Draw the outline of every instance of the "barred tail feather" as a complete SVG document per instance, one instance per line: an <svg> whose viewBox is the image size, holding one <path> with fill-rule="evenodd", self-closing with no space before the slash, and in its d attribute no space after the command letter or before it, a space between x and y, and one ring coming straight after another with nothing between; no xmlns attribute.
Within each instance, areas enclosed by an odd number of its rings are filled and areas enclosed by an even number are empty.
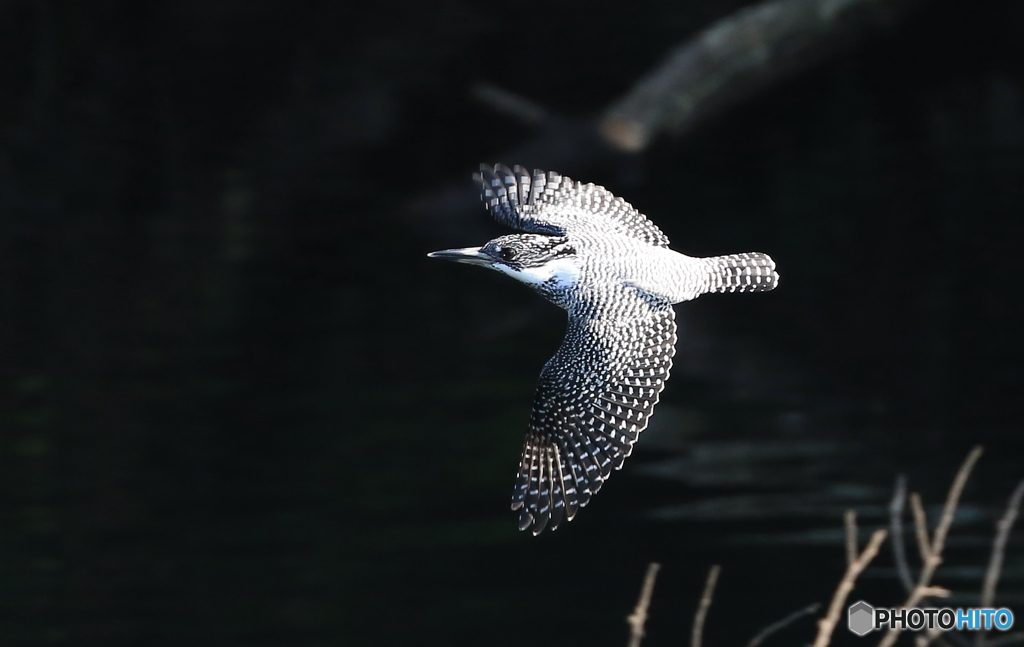
<svg viewBox="0 0 1024 647"><path fill-rule="evenodd" d="M775 262L766 254L754 252L720 256L702 259L710 268L707 292L757 292L773 290L778 284L779 276L775 269Z"/></svg>

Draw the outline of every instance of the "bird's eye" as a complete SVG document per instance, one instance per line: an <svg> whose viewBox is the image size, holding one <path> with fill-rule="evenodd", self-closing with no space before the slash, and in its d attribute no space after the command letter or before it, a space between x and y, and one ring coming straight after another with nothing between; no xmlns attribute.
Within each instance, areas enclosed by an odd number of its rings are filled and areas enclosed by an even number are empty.
<svg viewBox="0 0 1024 647"><path fill-rule="evenodd" d="M514 260L516 256L516 252L514 249L507 247L500 249L498 253L501 259L506 261L510 261Z"/></svg>

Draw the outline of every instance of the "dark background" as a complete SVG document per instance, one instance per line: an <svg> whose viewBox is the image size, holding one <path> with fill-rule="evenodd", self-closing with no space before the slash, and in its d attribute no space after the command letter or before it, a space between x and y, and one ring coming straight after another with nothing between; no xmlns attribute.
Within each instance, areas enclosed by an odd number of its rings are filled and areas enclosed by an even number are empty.
<svg viewBox="0 0 1024 647"><path fill-rule="evenodd" d="M532 99L570 126L595 117L679 43L744 5L739 1L517 4L468 2L102 1L0 0L0 641L4 644L135 645L626 644L626 625L647 561L663 562L645 645L682 644L709 564L724 566L705 645L743 645L759 628L812 601L827 601L843 570L841 511L854 506L866 531L883 523L894 478L902 472L931 505L940 503L955 468L972 444L986 445L936 582L958 591L957 605L974 602L995 516L1022 475L1024 128L1024 3L927 1L904 20L875 30L831 59L643 152L557 170L610 187L650 216L685 254L767 251L778 261L782 287L768 294L709 296L678 308L681 330L675 373L635 455L573 523L537 538L518 533L508 503L536 374L561 340L563 314L497 273L426 260L429 250L480 244L497 231L480 207L447 209L440 197L455 187L476 201L470 174L479 162L534 163L502 155L538 132L472 99L470 89L485 81ZM880 605L902 600L887 547L854 594ZM1010 547L1000 603L1024 610L1024 556L1016 539ZM806 619L774 641L805 644L815 631ZM837 643L857 644L841 627Z"/></svg>

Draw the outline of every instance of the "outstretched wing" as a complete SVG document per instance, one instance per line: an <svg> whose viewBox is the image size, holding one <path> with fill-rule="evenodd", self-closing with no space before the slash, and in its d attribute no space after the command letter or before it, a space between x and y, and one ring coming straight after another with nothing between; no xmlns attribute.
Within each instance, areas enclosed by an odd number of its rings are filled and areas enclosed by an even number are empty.
<svg viewBox="0 0 1024 647"><path fill-rule="evenodd" d="M522 531L532 525L535 536L549 523L554 530L564 518L572 519L580 507L585 506L609 476L612 468L620 468L648 421L670 371L676 341L674 315L671 304L645 302L636 316L626 319L570 319L564 342L541 374L512 502L512 510L520 510L519 526Z"/></svg>
<svg viewBox="0 0 1024 647"><path fill-rule="evenodd" d="M553 235L563 235L576 231L600 232L604 235L616 233L633 237L653 245L667 247L670 242L660 229L624 200L615 196L603 187L574 181L555 172L534 171L532 175L519 165L509 169L506 165L498 164L494 166L482 165L473 178L481 184L482 198L493 217L504 225L526 232Z"/></svg>

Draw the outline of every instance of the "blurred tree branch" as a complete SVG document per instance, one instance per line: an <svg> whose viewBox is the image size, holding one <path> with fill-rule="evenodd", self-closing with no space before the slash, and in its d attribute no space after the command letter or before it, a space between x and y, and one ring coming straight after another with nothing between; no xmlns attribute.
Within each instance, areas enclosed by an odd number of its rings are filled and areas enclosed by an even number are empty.
<svg viewBox="0 0 1024 647"><path fill-rule="evenodd" d="M499 112L536 127L532 137L492 157L492 161L503 161L585 176L619 156L641 152L663 131L679 135L757 93L867 38L877 26L894 24L920 0L770 0L745 8L714 23L672 51L666 60L646 74L623 96L601 112L598 120L554 115L537 100L519 96L495 85L483 84L471 89L470 95ZM462 178L418 199L411 207L413 224L441 238L455 233L468 234L466 221L458 216L477 206L477 197Z"/></svg>
<svg viewBox="0 0 1024 647"><path fill-rule="evenodd" d="M933 533L929 533L920 498L915 492L910 495L922 562L919 577L901 608L908 610L927 598L948 598L952 591L930 583L935 571L942 562L947 537L957 512L965 486L984 449L976 445L970 452L955 475ZM847 600L861 574L877 556L891 529L902 525L902 513L906 491L906 478L902 474L897 479L894 497L890 505L890 529L881 528L874 530L862 552L857 544L858 531L855 512L848 510L844 515L844 541L848 567L833 594L825 616L818 620L818 631L811 647L828 647L845 609ZM992 551L980 600L981 607L994 607L996 586L1003 567L1004 555L1010 532L1024 502L1024 480L1014 490L1001 517L997 522ZM691 647L701 647L704 625L720 572L720 566L716 565L710 569L695 617L691 639ZM642 592L635 611L628 620L633 630L633 645L638 645L643 633L655 577L660 565L653 562L649 567ZM815 613L821 605L816 602L764 628L746 646L757 647L766 638L804 616ZM935 629L918 632L914 647L929 647L932 643L965 645L964 639L956 633ZM980 632L973 646L998 647L1024 641L1024 632L1015 632L987 642ZM889 629L879 642L879 647L892 647L903 629ZM910 567L904 563L903 570L909 573Z"/></svg>
<svg viewBox="0 0 1024 647"><path fill-rule="evenodd" d="M984 578L980 602L982 608L994 607L996 598L996 589L1003 566L1005 551L1009 538L1010 532L1019 514L1024 496L1024 481L1021 481L1014 490L1009 499L1004 513L997 522L989 564ZM974 647L985 647L987 635L985 631L976 633Z"/></svg>
<svg viewBox="0 0 1024 647"><path fill-rule="evenodd" d="M645 634L645 626L653 590L660 564L656 562L651 562L648 567L637 604L632 614L627 618L627 622L630 626L630 638L629 647L639 647Z"/></svg>
<svg viewBox="0 0 1024 647"><path fill-rule="evenodd" d="M832 598L827 614L818 622L819 630L816 638L813 643L813 647L825 647L830 644L832 635L843 611L847 597L854 587L857 579L863 571L877 555L880 548L887 536L887 529L878 529L872 534L866 547L855 559L848 564L846 571Z"/></svg>
<svg viewBox="0 0 1024 647"><path fill-rule="evenodd" d="M963 490L974 467L983 452L982 446L975 446L968 455L955 477L934 532L929 540L923 512L919 497L911 496L915 506L915 515L922 558L922 567L915 587L901 607L905 609L914 607L923 600L930 597L948 597L949 592L939 587L931 586L931 580L935 571L942 562L946 538L953 521ZM890 628L879 643L879 647L891 647L899 637L902 629Z"/></svg>
<svg viewBox="0 0 1024 647"><path fill-rule="evenodd" d="M703 630L708 612L712 603L714 593L721 570L721 566L716 564L711 567L708 573L703 593L700 600L694 619L691 635L691 640L690 647L701 647L703 638Z"/></svg>
<svg viewBox="0 0 1024 647"><path fill-rule="evenodd" d="M605 139L618 150L632 152L642 151L661 130L681 134L699 121L743 100L755 92L822 61L839 49L857 42L873 25L892 23L917 0L770 0L746 8L713 24L688 42L675 49L664 62L639 81L628 93L608 109L600 125Z"/></svg>
<svg viewBox="0 0 1024 647"><path fill-rule="evenodd" d="M821 608L821 604L816 602L809 605L769 625L762 630L750 640L746 647L758 647L766 639L781 630L789 626L801 618L815 614Z"/></svg>

